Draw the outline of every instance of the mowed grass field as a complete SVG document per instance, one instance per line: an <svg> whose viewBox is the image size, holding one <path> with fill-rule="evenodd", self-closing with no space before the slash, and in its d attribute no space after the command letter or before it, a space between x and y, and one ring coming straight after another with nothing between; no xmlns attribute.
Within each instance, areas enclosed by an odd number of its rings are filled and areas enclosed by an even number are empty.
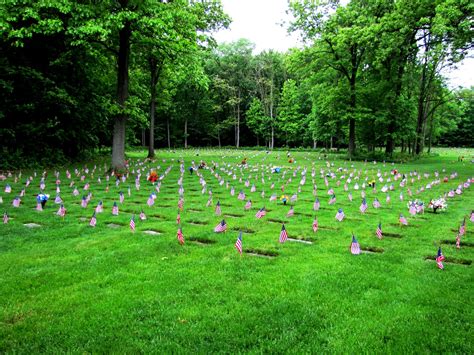
<svg viewBox="0 0 474 355"><path fill-rule="evenodd" d="M119 353L311 352L366 353L473 353L473 298L474 224L469 219L474 203L474 185L462 186L474 177L473 150L437 150L438 155L410 163L350 162L316 152L291 152L292 164L284 151L200 150L157 151L157 161L144 163L146 152L130 152L130 172L126 181L117 185L113 176L107 181L107 164L101 161L42 170L14 172L0 183L1 208L11 219L0 227L0 353L114 352ZM426 203L460 186L463 192L447 199L448 209L433 215L427 207L424 214L409 215L407 202L416 198ZM180 246L176 236L180 182L183 188L184 205L180 215L185 244ZM51 196L43 211L36 211L36 199L45 170L45 192ZM60 196L67 211L65 218L56 215L59 205L54 203L57 178L60 182ZM376 179L376 191L365 185L368 210L360 213L362 185ZM158 191L146 178L151 169L163 177ZM456 234L465 217L467 233L461 237L461 249L455 247ZM31 181L17 209L11 203L31 176ZM446 258L443 270L438 269L434 259L440 245ZM363 251L359 256L349 252L353 232ZM88 224L99 201L103 201L104 211L97 214L96 228ZM278 243L283 222L292 240ZM224 218L227 224L226 233L214 233L214 227ZM241 257L234 246L241 230L244 251ZM190 174L188 168L205 160L206 168ZM284 205L279 198L283 195L297 195L296 201ZM408 182L402 188L392 169L406 176ZM260 220L255 217L256 211L265 206L268 214ZM347 217L340 223L334 218L340 207ZM384 238L379 240L374 232L381 222ZM336 203L328 204L330 187L335 191ZM408 226L399 226L400 212L408 219ZM91 192L87 208L81 207L81 199ZM148 206L147 201L153 190L156 194L154 205ZM128 223L135 213L136 230L132 231ZM112 204L118 203L119 216L112 216ZM222 216L215 215L217 200L221 204ZM316 197L320 200L320 210L312 210ZM312 231L315 216L320 226L316 233ZM244 211L248 198L253 202L250 211ZM382 206L377 209L372 206L375 196ZM291 204L294 208L294 216L286 217ZM141 221L138 216L142 209L148 219ZM280 173L271 173L271 167L281 167ZM236 198L242 189L246 200ZM269 201L271 194L277 194L277 201ZM125 196L122 204L119 200L120 190ZM4 192L7 184L11 186L11 193ZM467 157L463 162L457 161L460 155Z"/></svg>

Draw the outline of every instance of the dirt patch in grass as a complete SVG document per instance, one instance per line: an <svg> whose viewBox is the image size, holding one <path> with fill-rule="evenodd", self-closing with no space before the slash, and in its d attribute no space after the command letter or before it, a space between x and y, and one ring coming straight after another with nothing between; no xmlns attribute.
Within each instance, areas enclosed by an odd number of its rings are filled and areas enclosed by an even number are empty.
<svg viewBox="0 0 474 355"><path fill-rule="evenodd" d="M269 258L274 258L278 256L280 254L276 253L278 252L265 250L259 249L245 249L244 251L247 255L260 257Z"/></svg>
<svg viewBox="0 0 474 355"><path fill-rule="evenodd" d="M192 225L207 225L210 223L203 221L198 221L195 220L187 222Z"/></svg>
<svg viewBox="0 0 474 355"><path fill-rule="evenodd" d="M449 245L456 245L456 241L454 240L440 240L441 245L442 244ZM470 242L464 241L461 240L461 247L474 247L474 242Z"/></svg>
<svg viewBox="0 0 474 355"><path fill-rule="evenodd" d="M468 266L471 265L472 261L471 260L452 258L447 256L443 262L462 265ZM434 261L436 260L436 256L429 255L431 256L425 256L425 258L424 259L428 261Z"/></svg>
<svg viewBox="0 0 474 355"><path fill-rule="evenodd" d="M267 220L272 223L277 223L282 224L287 222L282 220L270 218Z"/></svg>
<svg viewBox="0 0 474 355"><path fill-rule="evenodd" d="M247 234L251 234L255 233L255 231L251 229L245 227L241 228L237 227L233 227L232 229L231 227L231 230L239 232L242 231L242 232Z"/></svg>
<svg viewBox="0 0 474 355"><path fill-rule="evenodd" d="M193 242L197 244L204 245L215 244L216 242L215 240L207 239L208 238L194 237L189 237L188 240L189 241Z"/></svg>
<svg viewBox="0 0 474 355"><path fill-rule="evenodd" d="M403 236L401 234L389 232L383 232L383 237L396 238L402 238Z"/></svg>
<svg viewBox="0 0 474 355"><path fill-rule="evenodd" d="M245 215L240 214L236 214L228 213L223 215L225 216L223 217L242 217Z"/></svg>
<svg viewBox="0 0 474 355"><path fill-rule="evenodd" d="M361 247L361 253L370 253L368 254L375 253L383 253L384 251L384 249L376 247L372 247L368 246L369 247Z"/></svg>

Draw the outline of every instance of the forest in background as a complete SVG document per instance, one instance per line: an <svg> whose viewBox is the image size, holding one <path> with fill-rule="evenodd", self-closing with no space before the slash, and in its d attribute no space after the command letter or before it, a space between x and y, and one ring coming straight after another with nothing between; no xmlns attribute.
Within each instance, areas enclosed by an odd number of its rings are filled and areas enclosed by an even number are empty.
<svg viewBox="0 0 474 355"><path fill-rule="evenodd" d="M282 53L271 50L256 54L252 43L244 38L232 43L216 44L211 33L228 26L231 21L218 1L148 0L41 0L37 1L5 0L0 4L0 139L2 145L0 168L24 167L34 163L50 164L79 159L99 148L112 147L112 165L117 169L124 168L125 146L149 146L149 156L154 157L154 147L233 146L300 147L346 149L350 158L380 149L389 157L395 152L417 155L430 150L433 145L474 147L474 88L449 88L442 74L443 70L458 63L469 54L473 45L473 2L466 0L352 0L346 7L333 0L289 2L289 11L294 17L287 30L301 32L306 46Z"/></svg>

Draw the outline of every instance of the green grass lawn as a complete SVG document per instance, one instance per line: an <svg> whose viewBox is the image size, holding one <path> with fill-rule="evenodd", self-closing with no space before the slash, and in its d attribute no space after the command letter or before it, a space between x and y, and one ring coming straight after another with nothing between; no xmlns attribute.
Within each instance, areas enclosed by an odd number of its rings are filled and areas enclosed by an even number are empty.
<svg viewBox="0 0 474 355"><path fill-rule="evenodd" d="M448 209L433 215L427 208L424 214L409 215L407 201L417 198L427 204L474 177L473 150L436 150L437 157L427 157L411 163L351 162L330 157L329 164L321 153L291 152L294 163L289 163L286 152L219 150L158 151L156 162L144 163L146 152L130 152L130 176L117 187L113 176L107 183L104 161L100 161L58 169L48 168L44 191L51 196L43 211L34 210L43 170L15 172L0 184L1 207L10 217L9 223L0 225L0 352L129 352L192 353L228 352L287 352L472 353L473 292L474 224L468 219L474 206L474 185L463 189L461 194L447 199ZM184 209L180 212L185 243L182 247L177 240L178 184L181 174L184 191ZM366 187L368 210L364 215L360 211L362 183L377 178L378 171L385 181L376 183L376 192ZM188 170L193 159L197 165L203 159L210 168L217 162L216 170L198 169L207 186L204 194L197 173L191 175ZM65 218L57 217L55 171L59 172L61 197L67 210ZM280 202L282 184L286 195L298 194L293 217L286 217L291 205ZM159 193L146 178L151 168L163 177ZM34 177L18 209L12 202L30 176ZM446 258L443 271L428 257L435 257L440 245ZM456 233L465 217L467 233L461 239L461 249L455 247ZM88 225L99 200L104 204L104 212L98 213L96 228ZM353 232L364 252L353 256L349 248ZM407 176L409 182L403 188L390 172L394 169ZM214 233L214 227L224 218L228 224L226 233ZM282 222L293 240L279 243ZM239 231L243 232L243 256L234 247ZM374 234L379 221L386 236L380 241ZM392 185L391 202L387 203L382 187ZM336 203L329 206L328 188L335 189ZM87 208L81 207L81 199L90 191L92 196ZM334 218L339 207L347 217L340 223ZM401 227L398 221L400 212L408 219L408 226ZM265 205L268 214L260 220L254 216ZM148 197L154 190L157 197L153 206L147 206ZM316 215L320 228L314 234L311 223ZM223 217L214 215L217 201L221 204ZM439 172L440 182L427 189L426 185L436 180L435 171ZM119 216L112 216L113 201L119 205ZM136 230L132 232L128 224L135 213ZM315 197L320 199L321 209L313 212ZM141 174L139 191L134 185L139 169ZM378 210L372 206L375 196L382 202ZM251 211L243 211L249 197L252 201ZM352 172L353 176L346 193L344 184ZM323 177L330 171L336 175L328 178L327 188ZM241 190L247 195L243 202L236 197ZM142 222L138 217L142 209L148 218ZM270 173L274 166L282 167L280 173ZM306 184L299 184L306 167ZM209 191L212 190L212 205L208 207ZM4 192L7 183L13 188L11 193ZM124 203L119 202L119 191L124 193ZM184 174L180 172L180 160L184 160ZM313 193L313 178L317 188L317 197ZM27 223L35 223L40 227L28 228ZM268 201L275 192L278 201ZM87 182L91 185L88 191L82 190ZM463 162L457 160L460 155L467 157ZM245 157L248 165L239 166ZM76 186L80 195L72 195Z"/></svg>

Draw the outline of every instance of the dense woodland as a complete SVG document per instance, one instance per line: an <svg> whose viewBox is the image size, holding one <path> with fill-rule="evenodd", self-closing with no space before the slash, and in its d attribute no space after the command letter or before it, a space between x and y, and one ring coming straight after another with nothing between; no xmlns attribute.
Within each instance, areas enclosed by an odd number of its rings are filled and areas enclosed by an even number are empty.
<svg viewBox="0 0 474 355"><path fill-rule="evenodd" d="M456 146L474 146L474 88L450 89L442 75L443 70L461 61L473 47L473 2L468 0L353 0L346 6L340 6L337 1L289 1L289 11L295 20L287 25L289 31L299 31L306 46L283 53L268 51L256 54L252 42L243 39L233 43L217 44L211 34L231 22L218 1L146 0L3 0L0 5L0 139L2 146L0 168L21 167L36 162L49 164L82 157L98 148L112 147L112 163L115 168L124 168L125 146L143 145L149 147L149 157L154 156L154 147L233 146L299 147L345 149L351 157L381 149L389 156L395 151L416 155L429 150L433 144Z"/></svg>

